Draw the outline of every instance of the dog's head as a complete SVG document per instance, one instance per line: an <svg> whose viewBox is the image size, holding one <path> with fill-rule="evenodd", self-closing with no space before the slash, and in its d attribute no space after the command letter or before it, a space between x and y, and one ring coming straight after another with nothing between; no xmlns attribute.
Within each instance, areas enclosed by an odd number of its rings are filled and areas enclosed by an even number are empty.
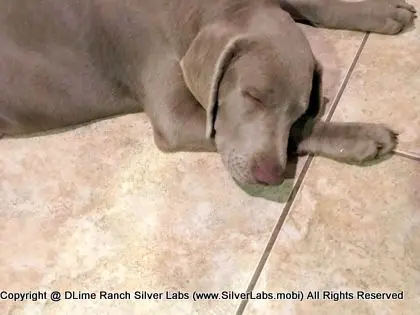
<svg viewBox="0 0 420 315"><path fill-rule="evenodd" d="M264 16L261 20L253 21L250 27L242 30L225 23L216 23L205 28L197 35L181 62L184 78L191 92L207 111L207 137L215 137L216 145L224 163L233 177L241 183L277 185L283 181L286 165L290 130L293 124L306 113L316 114L320 108L321 90L321 70L314 57L305 36L289 17L281 17L286 19L285 25L279 25L277 20L271 26L269 16Z"/></svg>

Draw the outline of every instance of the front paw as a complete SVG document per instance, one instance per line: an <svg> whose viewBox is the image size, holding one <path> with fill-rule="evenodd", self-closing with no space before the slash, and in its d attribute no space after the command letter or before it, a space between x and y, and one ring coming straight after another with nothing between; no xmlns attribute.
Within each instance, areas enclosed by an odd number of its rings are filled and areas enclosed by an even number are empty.
<svg viewBox="0 0 420 315"><path fill-rule="evenodd" d="M398 141L397 134L382 124L357 124L353 126L352 131L347 134L343 134L340 143L336 146L332 157L336 159L351 163L359 163L359 164L377 159L390 153L396 146Z"/></svg>
<svg viewBox="0 0 420 315"><path fill-rule="evenodd" d="M412 23L413 19L417 17L415 8L404 0L377 0L373 1L365 1L367 18L370 25L367 30L378 33L393 35L399 33Z"/></svg>

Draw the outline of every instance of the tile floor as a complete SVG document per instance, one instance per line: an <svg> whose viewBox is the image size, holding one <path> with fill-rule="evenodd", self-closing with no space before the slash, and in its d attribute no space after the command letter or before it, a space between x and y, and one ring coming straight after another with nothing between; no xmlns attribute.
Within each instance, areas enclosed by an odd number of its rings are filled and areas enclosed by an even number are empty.
<svg viewBox="0 0 420 315"><path fill-rule="evenodd" d="M132 115L105 121L64 133L27 139L1 140L0 146L0 290L15 292L65 290L79 292L131 292L131 300L78 299L46 300L16 302L0 300L0 314L27 315L94 314L132 315L153 314L258 314L358 314L418 314L420 301L420 57L420 27L395 37L315 29L304 26L316 54L325 68L325 94L336 108L332 120L384 122L401 132L400 153L388 160L368 167L349 166L320 158L304 158L299 161L295 179L287 182L280 188L252 190L248 187L239 187L230 179L216 154L161 154L153 145L150 125L144 115ZM334 301L326 299L271 300L212 299L193 301L191 293L232 291L239 293L248 291L274 293L323 291L344 292L403 292L404 299L383 301L352 299ZM190 293L188 299L135 299L133 291Z"/></svg>

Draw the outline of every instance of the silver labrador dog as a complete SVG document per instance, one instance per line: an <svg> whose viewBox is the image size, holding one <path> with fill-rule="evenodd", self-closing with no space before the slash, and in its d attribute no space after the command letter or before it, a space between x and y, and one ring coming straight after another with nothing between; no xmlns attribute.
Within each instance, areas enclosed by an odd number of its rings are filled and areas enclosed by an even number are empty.
<svg viewBox="0 0 420 315"><path fill-rule="evenodd" d="M298 153L314 153L347 162L363 162L391 152L396 144L396 135L384 125L355 123L328 123L315 119L320 106L322 73L307 40L294 21L304 21L316 26L391 34L400 33L415 17L415 8L402 0L368 0L360 2L344 2L336 0L10 0L1 0L0 5L0 136L16 136L74 125L111 116L144 111L151 120L156 145L164 152L187 151L218 151L231 175L240 182L273 185L282 183L290 142Z"/></svg>

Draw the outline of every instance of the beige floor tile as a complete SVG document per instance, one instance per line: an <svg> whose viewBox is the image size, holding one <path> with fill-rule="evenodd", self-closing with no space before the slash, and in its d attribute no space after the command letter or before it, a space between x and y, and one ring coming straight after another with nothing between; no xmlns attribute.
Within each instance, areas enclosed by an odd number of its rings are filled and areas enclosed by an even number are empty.
<svg viewBox="0 0 420 315"><path fill-rule="evenodd" d="M399 157L395 157L387 161L367 168L344 165L325 159L316 159L306 177L264 269L257 283L254 294L262 291L275 293L280 292L302 291L305 297L302 301L290 300L251 300L245 310L244 315L298 314L325 315L323 314L392 315L396 314L417 315L420 304L420 163ZM357 291L374 292L403 292L403 300L387 300L377 301L357 299ZM347 296L348 300L333 301L323 297L323 291L353 293L353 299ZM320 300L306 299L310 291L321 291Z"/></svg>
<svg viewBox="0 0 420 315"><path fill-rule="evenodd" d="M345 121L380 122L386 124L400 133L400 143L398 149L403 151L416 153L420 158L420 43L420 28L417 27L397 36L387 36L371 34L335 114L332 120ZM420 1L417 0L417 7L420 7Z"/></svg>
<svg viewBox="0 0 420 315"><path fill-rule="evenodd" d="M64 133L35 138L0 141L0 289L15 292L34 290L70 290L87 292L106 290L114 292L144 290L151 292L178 291L182 292L236 290L246 286L292 186L291 180L281 189L252 192L265 198L250 197L230 179L216 154L161 154L154 146L150 127L143 115L132 115L105 121ZM195 302L191 299L178 301L133 300L133 296L131 301L82 300L66 300L55 303L48 301L0 302L0 314L116 314L231 314L236 307L238 300ZM357 49L363 35L349 32L330 32L320 31L315 43L326 51L323 56L330 73L330 89L334 90Z"/></svg>
<svg viewBox="0 0 420 315"><path fill-rule="evenodd" d="M279 204L248 196L233 183L216 155L202 154L160 154L153 145L150 127L143 116L133 115L103 122L63 134L39 138L2 141L0 152L1 188L0 222L0 281L3 290L16 291L47 289L94 291L100 290L119 291L213 291L243 286L254 266L259 253L280 210ZM181 314L197 312L211 306L221 315L234 307L229 303L195 303L191 301L133 301L66 301L59 303L32 302L0 304L0 313L23 314L85 314L89 311L95 314L139 314L162 313Z"/></svg>

